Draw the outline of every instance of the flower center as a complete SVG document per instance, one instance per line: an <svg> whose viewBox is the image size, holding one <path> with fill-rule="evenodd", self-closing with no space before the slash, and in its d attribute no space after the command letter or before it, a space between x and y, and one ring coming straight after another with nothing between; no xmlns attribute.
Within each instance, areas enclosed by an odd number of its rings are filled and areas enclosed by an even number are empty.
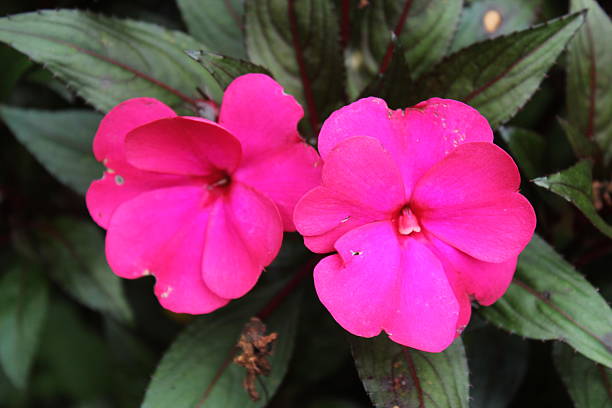
<svg viewBox="0 0 612 408"><path fill-rule="evenodd" d="M231 177L227 172L223 171L222 171L217 174L208 182L206 187L208 190L212 190L218 188L222 188L228 186L231 182Z"/></svg>
<svg viewBox="0 0 612 408"><path fill-rule="evenodd" d="M409 235L413 232L420 232L421 228L416 217L407 204L401 209L398 220L398 231L400 235Z"/></svg>

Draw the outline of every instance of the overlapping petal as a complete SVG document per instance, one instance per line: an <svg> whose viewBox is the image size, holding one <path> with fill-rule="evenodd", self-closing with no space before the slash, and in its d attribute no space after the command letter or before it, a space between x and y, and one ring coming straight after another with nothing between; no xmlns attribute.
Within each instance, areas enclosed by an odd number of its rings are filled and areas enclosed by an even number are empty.
<svg viewBox="0 0 612 408"><path fill-rule="evenodd" d="M390 222L375 222L354 229L343 236L336 242L337 255L330 256L322 260L316 267L314 273L315 286L319 298L339 324L353 334L365 337L373 337L380 333L394 306L389 297L398 281L401 260L400 247L395 234L393 226Z"/></svg>
<svg viewBox="0 0 612 408"><path fill-rule="evenodd" d="M247 74L235 79L225 90L224 97L220 112L219 123L233 134L241 143L245 160L269 151L273 151L288 144L299 143L301 139L297 130L297 124L303 116L303 110L293 96L286 94L281 86L267 75L259 74Z"/></svg>
<svg viewBox="0 0 612 408"><path fill-rule="evenodd" d="M392 212L396 211L405 199L401 175L388 152L385 151L378 140L368 137L355 137L341 141L328 155L323 169L322 180L323 186L310 191L297 204L294 215L294 221L299 232L304 235L306 245L315 252L328 252L333 249L334 242L345 232L371 221L389 219Z"/></svg>
<svg viewBox="0 0 612 408"><path fill-rule="evenodd" d="M248 292L255 284L261 273L262 269L272 261L279 251L283 235L282 220L276 207L269 199L248 187L238 183L234 183L225 197L216 201L212 211L206 232L206 241L202 261L202 276L208 287L218 295L225 298L238 298Z"/></svg>
<svg viewBox="0 0 612 408"><path fill-rule="evenodd" d="M457 325L459 318L460 307L457 299L440 262L425 244L415 239L410 239L403 242L400 278L392 292L388 302L394 305L393 313L389 315L384 324L385 330L393 341L411 347L430 352L438 352L443 350L451 344L457 334Z"/></svg>
<svg viewBox="0 0 612 408"><path fill-rule="evenodd" d="M493 263L481 261L466 254L456 249L432 236L429 239L435 249L436 254L443 264L446 271L457 276L461 282L464 290L467 295L472 296L481 304L487 306L492 304L502 296L510 285L516 268L517 260L517 256L513 257L506 261L498 263Z"/></svg>
<svg viewBox="0 0 612 408"><path fill-rule="evenodd" d="M217 295L208 288L201 276L201 261L204 244L206 228L210 217L210 212L205 205L207 197L200 186L186 186L161 189L144 193L120 206L113 216L106 236L106 253L109 264L114 273L122 277L132 279L153 274L156 279L155 292L161 304L166 308L175 312L196 314L209 312L226 304L228 300ZM159 216L162 208L164 216Z"/></svg>
<svg viewBox="0 0 612 408"><path fill-rule="evenodd" d="M117 161L124 162L123 147L123 143L128 132L142 125L159 119L175 117L176 115L173 110L161 102L153 98L134 98L125 101L113 108L101 121L94 139L93 148L96 159L101 162L108 161L113 162Z"/></svg>
<svg viewBox="0 0 612 408"><path fill-rule="evenodd" d="M520 182L518 170L510 157L495 145L484 143L469 143L458 148L442 161L433 166L417 183L411 202L423 226L440 239L482 261L499 263L514 257L526 246L534 232L536 220L533 209L527 200L516 191Z"/></svg>
<svg viewBox="0 0 612 408"><path fill-rule="evenodd" d="M277 150L257 157L257 160L251 160L244 162L234 175L234 179L250 186L262 193L276 204L282 217L285 231L295 231L293 216L294 207L302 196L320 182L322 165L318 155L312 147L302 142L286 144Z"/></svg>
<svg viewBox="0 0 612 408"><path fill-rule="evenodd" d="M416 181L430 167L459 145L471 142L492 142L493 134L485 118L474 109L458 101L436 98L430 99L404 111L388 109L384 100L372 97L362 99L336 111L323 124L319 138L319 150L324 161L334 147L346 139L357 136L368 136L378 139L395 160L402 174L407 195L409 196Z"/></svg>
<svg viewBox="0 0 612 408"><path fill-rule="evenodd" d="M200 176L212 175L224 171L229 174L233 172L240 162L241 154L240 142L225 129L216 123L201 119L182 117L176 117L149 122L129 132L126 138L124 147L127 160L133 166L143 170L165 174Z"/></svg>

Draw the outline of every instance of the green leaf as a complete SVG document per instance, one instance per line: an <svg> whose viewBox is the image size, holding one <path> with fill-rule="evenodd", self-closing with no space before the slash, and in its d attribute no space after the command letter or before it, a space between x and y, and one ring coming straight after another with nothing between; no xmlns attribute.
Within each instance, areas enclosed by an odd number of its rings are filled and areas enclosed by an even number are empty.
<svg viewBox="0 0 612 408"><path fill-rule="evenodd" d="M321 121L342 102L344 94L344 78L342 52L338 41L339 35L338 20L332 2L325 0L252 0L245 3L246 41L248 55L252 61L269 69L280 84L304 106L312 131L316 132Z"/></svg>
<svg viewBox="0 0 612 408"><path fill-rule="evenodd" d="M0 116L18 139L43 165L54 176L63 183L78 192L84 194L93 180L101 176L103 168L95 159L92 152L92 144L95 133L102 116L94 112L81 110L48 111L0 106Z"/></svg>
<svg viewBox="0 0 612 408"><path fill-rule="evenodd" d="M546 156L546 144L544 138L537 133L526 129L511 127L502 127L498 130L502 138L507 144L519 167L529 179L531 179L543 173L542 166Z"/></svg>
<svg viewBox="0 0 612 408"><path fill-rule="evenodd" d="M565 170L546 177L537 178L532 181L537 185L547 189L559 195L577 207L591 222L597 229L607 236L612 238L612 228L598 213L593 203L592 186L592 162L589 160L582 160L573 166Z"/></svg>
<svg viewBox="0 0 612 408"><path fill-rule="evenodd" d="M603 9L593 0L570 0L570 9L574 11L588 9L586 20L585 24L568 47L567 71L567 109L570 124L586 139L596 141L604 153L604 161L609 164L612 159L612 68L612 47L610 47L610 38L612 38L612 22Z"/></svg>
<svg viewBox="0 0 612 408"><path fill-rule="evenodd" d="M478 43L449 56L436 65L431 72L419 78L416 89L406 89L407 94L412 95L412 104L436 96L460 100L478 109L489 121L494 128L509 120L529 99L536 90L547 72L584 20L584 13L576 13L546 23L537 27Z"/></svg>
<svg viewBox="0 0 612 408"><path fill-rule="evenodd" d="M450 47L453 52L478 42L516 31L526 29L535 23L545 0L479 0L471 2L463 10L458 28Z"/></svg>
<svg viewBox="0 0 612 408"><path fill-rule="evenodd" d="M384 334L371 339L367 339L351 336L350 340L357 369L364 386L372 401L376 407L387 408L396 406L400 408L417 407L446 407L450 408L461 407L468 407L469 392L468 369L465 353L461 339L457 338L451 346L441 353L428 353L401 346L391 341Z"/></svg>
<svg viewBox="0 0 612 408"><path fill-rule="evenodd" d="M271 76L270 72L263 67L241 59L237 59L208 52L203 51L188 51L189 56L200 63L216 81L223 91L233 80L239 76L250 73L262 73Z"/></svg>
<svg viewBox="0 0 612 408"><path fill-rule="evenodd" d="M25 388L33 361L39 345L40 335L47 311L48 299L48 290L47 283L34 265L22 263L9 268L0 281L0 361L5 372L14 385L19 388Z"/></svg>
<svg viewBox="0 0 612 408"><path fill-rule="evenodd" d="M607 408L612 401L612 369L604 367L576 353L569 347L561 343L555 343L553 351L553 356L555 365L574 403L576 408Z"/></svg>
<svg viewBox="0 0 612 408"><path fill-rule="evenodd" d="M350 82L357 82L354 87L359 90L377 74L386 70L393 48L394 39L402 48L410 73L405 79L415 78L441 60L447 51L457 25L462 8L462 0L381 0L373 1L357 13L353 25L355 32L351 34L352 41L347 56Z"/></svg>
<svg viewBox="0 0 612 408"><path fill-rule="evenodd" d="M567 121L559 117L558 120L559 123L563 129L568 140L575 154L579 158L591 158L596 155L598 149L596 144L592 141L587 138L582 134Z"/></svg>
<svg viewBox="0 0 612 408"><path fill-rule="evenodd" d="M175 108L192 105L197 86L205 86L218 93L215 83L196 63L183 53L188 49L201 49L202 45L190 37L182 33L165 29L153 24L105 17L87 12L73 10L43 11L21 14L0 18L0 42L6 43L44 65L63 80L81 96L99 110L107 111L122 101L135 97L151 97L156 98Z"/></svg>
<svg viewBox="0 0 612 408"><path fill-rule="evenodd" d="M122 322L130 322L132 318L132 313L123 292L120 278L113 274L107 265L104 255L104 240L96 226L92 223L68 218L59 218L50 223L44 224L40 229L40 246L41 254L48 263L48 270L50 277L56 281L68 294L84 305L94 310L105 313Z"/></svg>
<svg viewBox="0 0 612 408"><path fill-rule="evenodd" d="M612 310L595 288L545 242L536 235L520 256L516 275L506 294L492 306L481 309L482 315L492 323L504 329L532 339L564 341L589 358L606 365L612 368Z"/></svg>
<svg viewBox="0 0 612 408"><path fill-rule="evenodd" d="M367 86L358 97L362 98L370 96L375 96L384 99L390 108L395 109L401 109L406 107L410 97L408 96L403 88L397 85L399 83L410 83L414 85L409 75L409 68L406 62L402 46L397 44L391 61L386 71L382 74L378 74L376 78L371 82Z"/></svg>
<svg viewBox="0 0 612 408"><path fill-rule="evenodd" d="M509 405L520 386L527 371L528 357L528 343L517 336L512 336L490 326L473 330L468 330L462 337L465 345L470 371L471 388L470 408L504 408Z"/></svg>
<svg viewBox="0 0 612 408"><path fill-rule="evenodd" d="M269 376L260 378L266 389L260 389L261 399L256 402L251 401L242 384L245 374L244 368L232 363L239 337L244 325L265 303L269 290L264 293L253 293L243 300L234 303L209 316L201 317L180 334L163 357L154 374L142 404L142 408L154 408L159 407L190 408L204 406L234 408L264 407L273 395L286 373L294 344L298 309L300 297L295 295L274 312L265 322L268 332L278 332L278 338L274 344L273 354L270 360L272 370Z"/></svg>
<svg viewBox="0 0 612 408"><path fill-rule="evenodd" d="M246 58L246 53L244 43L243 23L244 5L244 0L176 0L190 33L211 51L236 58Z"/></svg>

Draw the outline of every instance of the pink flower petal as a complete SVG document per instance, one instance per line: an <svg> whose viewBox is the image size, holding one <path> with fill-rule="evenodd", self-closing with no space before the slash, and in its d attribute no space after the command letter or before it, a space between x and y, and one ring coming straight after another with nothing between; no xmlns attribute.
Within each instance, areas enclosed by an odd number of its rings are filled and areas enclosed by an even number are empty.
<svg viewBox="0 0 612 408"><path fill-rule="evenodd" d="M353 137L345 140L335 146L326 157L322 175L322 181L323 185L346 199L363 207L390 213L397 210L405 200L402 177L391 155L385 151L379 141L370 137Z"/></svg>
<svg viewBox="0 0 612 408"><path fill-rule="evenodd" d="M347 233L336 242L337 255L333 255L323 259L316 267L314 273L315 287L320 300L340 325L353 334L364 337L373 337L380 333L384 323L391 312L393 305L389 298L397 281L400 264L400 249L393 226L390 222L376 222L359 227Z"/></svg>
<svg viewBox="0 0 612 408"><path fill-rule="evenodd" d="M240 143L227 130L215 123L198 118L176 117L155 121L141 126L129 132L125 142L125 152L128 163L140 169L154 172L193 176L218 175L222 172L232 173L238 165L241 155Z"/></svg>
<svg viewBox="0 0 612 408"><path fill-rule="evenodd" d="M440 352L450 345L456 336L460 310L459 304L451 286L440 262L430 250L422 243L414 239L406 239L402 250L401 277L395 289L395 309L384 323L384 328L392 340L400 344L428 352Z"/></svg>
<svg viewBox="0 0 612 408"><path fill-rule="evenodd" d="M321 177L321 164L319 156L313 148L302 142L284 145L279 150L258 156L256 160L251 160L244 162L234 175L234 179L242 182L252 187L263 194L275 203L282 217L285 231L295 231L295 226L293 222L293 216L294 208L299 199L308 191L320 183Z"/></svg>
<svg viewBox="0 0 612 408"><path fill-rule="evenodd" d="M397 210L405 200L401 176L390 155L383 149L378 140L368 137L355 137L344 140L329 153L323 168L322 178L324 187L313 189L298 202L294 214L294 221L298 230L305 238L305 244L313 251L322 253L331 251L335 241L347 231L371 221L390 219L391 213Z"/></svg>
<svg viewBox="0 0 612 408"><path fill-rule="evenodd" d="M227 129L241 142L245 159L258 155L265 151L274 150L285 145L301 141L297 129L297 124L303 116L303 109L292 96L285 94L282 87L270 77L262 74L248 74L237 78L229 85L225 91L219 119L219 123Z"/></svg>
<svg viewBox="0 0 612 408"><path fill-rule="evenodd" d="M174 187L146 192L123 204L115 211L108 229L106 240L106 256L113 272L122 277L132 279L153 274L157 279L155 291L161 304L166 308L178 313L207 313L224 305L229 301L211 292L205 285L201 276L200 261L204 244L205 231L209 217L208 209L203 205L208 193L200 187L189 186L185 187Z"/></svg>
<svg viewBox="0 0 612 408"><path fill-rule="evenodd" d="M90 215L97 224L106 229L114 212L119 205L147 191L188 183L187 179L181 176L165 175L156 175L136 169L128 164L122 164L118 160L115 167L104 172L102 179L93 181L88 190L86 196L86 202Z"/></svg>
<svg viewBox="0 0 612 408"><path fill-rule="evenodd" d="M325 187L317 187L307 193L296 205L294 215L294 221L297 229L304 237L305 245L312 251L318 253L324 253L333 251L335 242L347 232L367 223L388 218L386 213L361 207L342 196Z"/></svg>
<svg viewBox="0 0 612 408"><path fill-rule="evenodd" d="M102 120L95 136L93 146L96 159L101 162L106 160L124 162L123 149L123 144L127 133L132 130L142 125L158 119L174 117L176 116L172 109L156 99L150 98L135 98L124 101L112 109Z"/></svg>
<svg viewBox="0 0 612 408"><path fill-rule="evenodd" d="M516 267L517 261L517 257L513 257L506 261L499 263L494 263L484 262L474 258L448 245L434 237L429 237L434 247L439 258L442 262L446 270L452 270L457 275L468 294L475 297L480 304L487 306L491 305L503 295L511 283Z"/></svg>
<svg viewBox="0 0 612 408"><path fill-rule="evenodd" d="M429 170L416 185L411 204L422 226L439 238L451 245L482 261L498 263L517 256L528 243L534 232L536 221L535 214L529 202L519 193L515 192L519 184L518 170L510 157L495 145L486 143L471 143L460 146L447 157Z"/></svg>
<svg viewBox="0 0 612 408"><path fill-rule="evenodd" d="M202 275L207 286L218 295L225 298L238 298L248 292L256 283L264 267L270 264L279 251L282 239L282 222L279 212L271 201L259 193L239 183L235 183L226 197L216 203L212 211L206 235L206 241L202 263Z"/></svg>
<svg viewBox="0 0 612 408"><path fill-rule="evenodd" d="M319 151L325 162L331 150L342 141L355 136L368 136L378 139L395 160L403 176L407 196L410 196L414 184L427 170L460 144L471 142L492 142L493 138L492 130L485 118L472 108L458 101L435 98L430 99L404 111L400 110L389 110L384 100L370 97L360 100L333 113L324 123L319 136Z"/></svg>

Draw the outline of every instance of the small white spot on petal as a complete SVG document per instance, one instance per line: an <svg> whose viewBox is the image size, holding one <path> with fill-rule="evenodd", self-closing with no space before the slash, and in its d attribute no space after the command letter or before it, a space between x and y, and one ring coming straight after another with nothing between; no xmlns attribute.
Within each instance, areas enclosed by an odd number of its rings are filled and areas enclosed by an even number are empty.
<svg viewBox="0 0 612 408"><path fill-rule="evenodd" d="M166 290L160 295L163 298L168 298L169 295L173 290L174 289L170 286L168 286Z"/></svg>
<svg viewBox="0 0 612 408"><path fill-rule="evenodd" d="M358 251L350 250L351 255L356 256L360 255L364 252L362 251Z"/></svg>
<svg viewBox="0 0 612 408"><path fill-rule="evenodd" d="M350 215L348 216L347 216L339 221L341 222L339 223L344 223L348 221L351 217Z"/></svg>
<svg viewBox="0 0 612 408"><path fill-rule="evenodd" d="M107 168L106 171L107 172L110 174L116 173L115 172L113 169L109 168Z"/></svg>
<svg viewBox="0 0 612 408"><path fill-rule="evenodd" d="M149 269L145 269L144 271L143 269L142 276L147 276L151 275L151 273Z"/></svg>

